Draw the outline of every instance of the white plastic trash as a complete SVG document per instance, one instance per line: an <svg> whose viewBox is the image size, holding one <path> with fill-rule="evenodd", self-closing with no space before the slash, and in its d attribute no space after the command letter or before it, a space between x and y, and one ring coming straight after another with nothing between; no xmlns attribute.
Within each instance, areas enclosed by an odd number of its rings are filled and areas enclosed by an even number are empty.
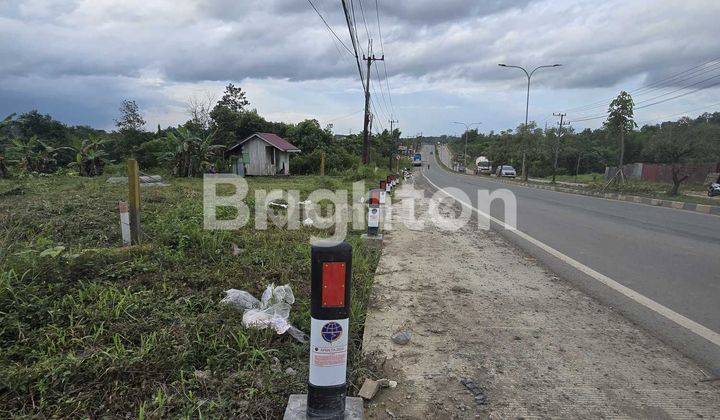
<svg viewBox="0 0 720 420"><path fill-rule="evenodd" d="M242 321L244 327L261 329L270 328L282 335L287 332L297 340L304 343L307 341L304 333L291 325L288 321L291 305L296 301L290 285L277 286L269 284L259 300L244 290L230 289L226 291L226 296L221 300L221 304L227 304L244 311Z"/></svg>

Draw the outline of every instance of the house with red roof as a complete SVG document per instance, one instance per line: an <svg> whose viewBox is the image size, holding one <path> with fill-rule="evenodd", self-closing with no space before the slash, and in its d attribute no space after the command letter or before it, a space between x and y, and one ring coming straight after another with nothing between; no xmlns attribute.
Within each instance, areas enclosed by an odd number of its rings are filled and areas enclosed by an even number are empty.
<svg viewBox="0 0 720 420"><path fill-rule="evenodd" d="M254 175L258 176L277 175L290 175L290 161L289 157L290 153L300 153L301 150L282 137L272 133L255 133L227 149L225 154L233 159L233 172L239 175Z"/></svg>

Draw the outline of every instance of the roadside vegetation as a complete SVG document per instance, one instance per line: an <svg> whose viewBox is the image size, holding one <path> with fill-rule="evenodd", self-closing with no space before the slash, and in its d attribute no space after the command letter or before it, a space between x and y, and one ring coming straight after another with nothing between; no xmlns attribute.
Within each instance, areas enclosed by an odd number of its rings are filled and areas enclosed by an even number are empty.
<svg viewBox="0 0 720 420"><path fill-rule="evenodd" d="M317 120L310 119L294 124L266 121L250 104L242 88L229 84L224 94L217 102L213 97L187 99L188 120L179 126L162 128L158 126L156 131L148 131L139 105L131 100L125 100L120 105L114 131L100 130L85 126L68 126L48 115L35 111L4 117L0 122L0 178L19 178L33 173L44 174L69 171L87 177L102 175L104 166L111 163L123 164L129 156L137 159L142 170L160 170L176 176L193 177L209 171L223 172L231 170L231 163L224 155L225 149L256 132L271 132L285 138L301 149L302 153L292 155L290 165L292 174L319 174L321 155L325 153L325 174L339 175L351 170L361 171L362 134L346 135L333 135L332 125L321 127ZM368 167L388 168L400 142L401 132L396 128L392 133L387 130L372 135Z"/></svg>
<svg viewBox="0 0 720 420"><path fill-rule="evenodd" d="M671 165L673 180L662 186L664 196L681 195L683 190L694 185L686 185L687 179L682 167L686 164L715 163L720 162L720 112L702 114L695 119L684 117L676 121L668 121L657 124L647 124L637 128L632 117L632 98L623 91L609 108L609 118L601 128L577 132L571 127L564 127L559 141L557 127L541 128L534 122L530 123L525 134L522 125L516 129L486 134L474 129L463 134L467 136L468 165L471 169L477 156L487 156L494 164L511 164L520 172L523 146L527 147L528 157L528 173L530 177L552 179L556 147L558 152L557 180L572 182L588 182L586 175L603 174L606 166L616 167L620 161L624 163L645 162ZM466 138L446 138L436 139L447 143L455 156L460 158L464 152ZM610 191L625 192L628 188L637 190L637 186L624 187L621 181L609 186ZM604 180L601 175L597 182Z"/></svg>
<svg viewBox="0 0 720 420"><path fill-rule="evenodd" d="M252 109L241 88L229 84L221 99L189 99L187 123L148 132L139 105L129 99L121 104L114 132L83 126L68 126L36 110L0 119L0 417L164 418L168 417L279 418L290 393L306 392L308 345L269 331L248 330L241 325L242 312L218 304L228 288L244 289L258 297L269 283L292 285L296 298L289 321L298 328L309 333L310 237L330 237L333 230L308 227L295 230L273 227L259 232L249 225L236 231L210 231L203 228L202 174L226 171L230 167L223 150L254 132L273 132L291 141L304 151L291 159L291 177L249 178L248 206L253 210L255 189L299 190L303 201L311 191L321 188L350 190L353 181L365 180L369 188L385 177L400 138L400 130L372 135L369 165L360 165L361 135L337 136L313 119L294 124L267 121ZM366 247L358 232L351 232L346 240L354 246L349 378L352 392L363 369L360 355L366 303L380 250ZM122 248L117 201L127 200L127 185L105 182L110 175L125 175L125 161L133 156L145 174L163 174L167 187L142 188L142 244ZM326 177L318 176L323 153Z"/></svg>
<svg viewBox="0 0 720 420"><path fill-rule="evenodd" d="M249 226L236 231L207 231L202 224L202 180L197 178L173 178L167 188L142 188L142 245L122 249L116 202L128 196L125 184L107 184L104 177L86 178L77 176L53 175L0 181L0 417L22 416L35 417L228 417L273 418L280 416L289 393L305 392L308 346L272 332L245 329L241 324L242 312L218 304L225 289L238 288L259 296L268 283L291 284L297 298L289 321L309 333L310 235L329 236L331 231L309 228L292 231L273 227L259 232ZM347 240L354 246L350 362L350 377L362 367L358 358L367 299L379 253L359 240L359 232L352 232ZM343 177L323 178L316 176L250 179L250 198L256 189L299 189L303 199L314 189L325 187L346 188L361 175L350 173ZM233 256L233 243L239 248Z"/></svg>

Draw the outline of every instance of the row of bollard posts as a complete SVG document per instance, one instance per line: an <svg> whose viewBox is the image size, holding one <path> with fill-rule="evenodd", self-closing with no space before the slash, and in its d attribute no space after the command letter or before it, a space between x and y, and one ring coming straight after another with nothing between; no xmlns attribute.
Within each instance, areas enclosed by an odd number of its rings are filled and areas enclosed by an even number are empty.
<svg viewBox="0 0 720 420"><path fill-rule="evenodd" d="M387 195L396 187L399 182L399 178L395 175L388 175L386 179L379 181L379 188L370 190L369 193L368 205L367 228L367 233L362 237L369 239L382 239L380 224L382 218L384 206L387 204ZM386 210L391 211L387 207Z"/></svg>
<svg viewBox="0 0 720 420"><path fill-rule="evenodd" d="M294 394L290 396L284 416L284 420L307 419L363 419L363 398L347 396L347 361L352 270L352 246L346 242L317 241L311 247L311 326L310 339L308 391L307 395ZM367 234L362 236L373 239L381 239L380 226L382 207L385 203L386 197L399 182L399 177L391 175L379 183L379 188L369 190Z"/></svg>

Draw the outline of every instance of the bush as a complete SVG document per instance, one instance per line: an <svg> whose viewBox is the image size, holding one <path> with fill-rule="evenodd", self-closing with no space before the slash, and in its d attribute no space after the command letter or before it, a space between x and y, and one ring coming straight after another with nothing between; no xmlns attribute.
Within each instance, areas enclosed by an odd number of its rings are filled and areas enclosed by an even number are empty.
<svg viewBox="0 0 720 420"><path fill-rule="evenodd" d="M325 161L325 174L342 174L349 170L360 166L360 158L351 154L344 150L340 149L334 149L326 152ZM319 148L308 154L291 155L291 172L295 174L314 174L316 175L320 173L321 157L322 152Z"/></svg>
<svg viewBox="0 0 720 420"><path fill-rule="evenodd" d="M137 149L135 153L136 158L140 167L145 168L155 167L160 164L159 157L164 153L170 152L171 148L169 142L164 138L158 138L142 143Z"/></svg>
<svg viewBox="0 0 720 420"><path fill-rule="evenodd" d="M614 183L608 186L604 191L626 194L632 194L653 195L666 189L662 185L643 182L629 182L625 184L620 184ZM587 184L587 189L594 191L600 191L604 189L606 182L591 182Z"/></svg>

